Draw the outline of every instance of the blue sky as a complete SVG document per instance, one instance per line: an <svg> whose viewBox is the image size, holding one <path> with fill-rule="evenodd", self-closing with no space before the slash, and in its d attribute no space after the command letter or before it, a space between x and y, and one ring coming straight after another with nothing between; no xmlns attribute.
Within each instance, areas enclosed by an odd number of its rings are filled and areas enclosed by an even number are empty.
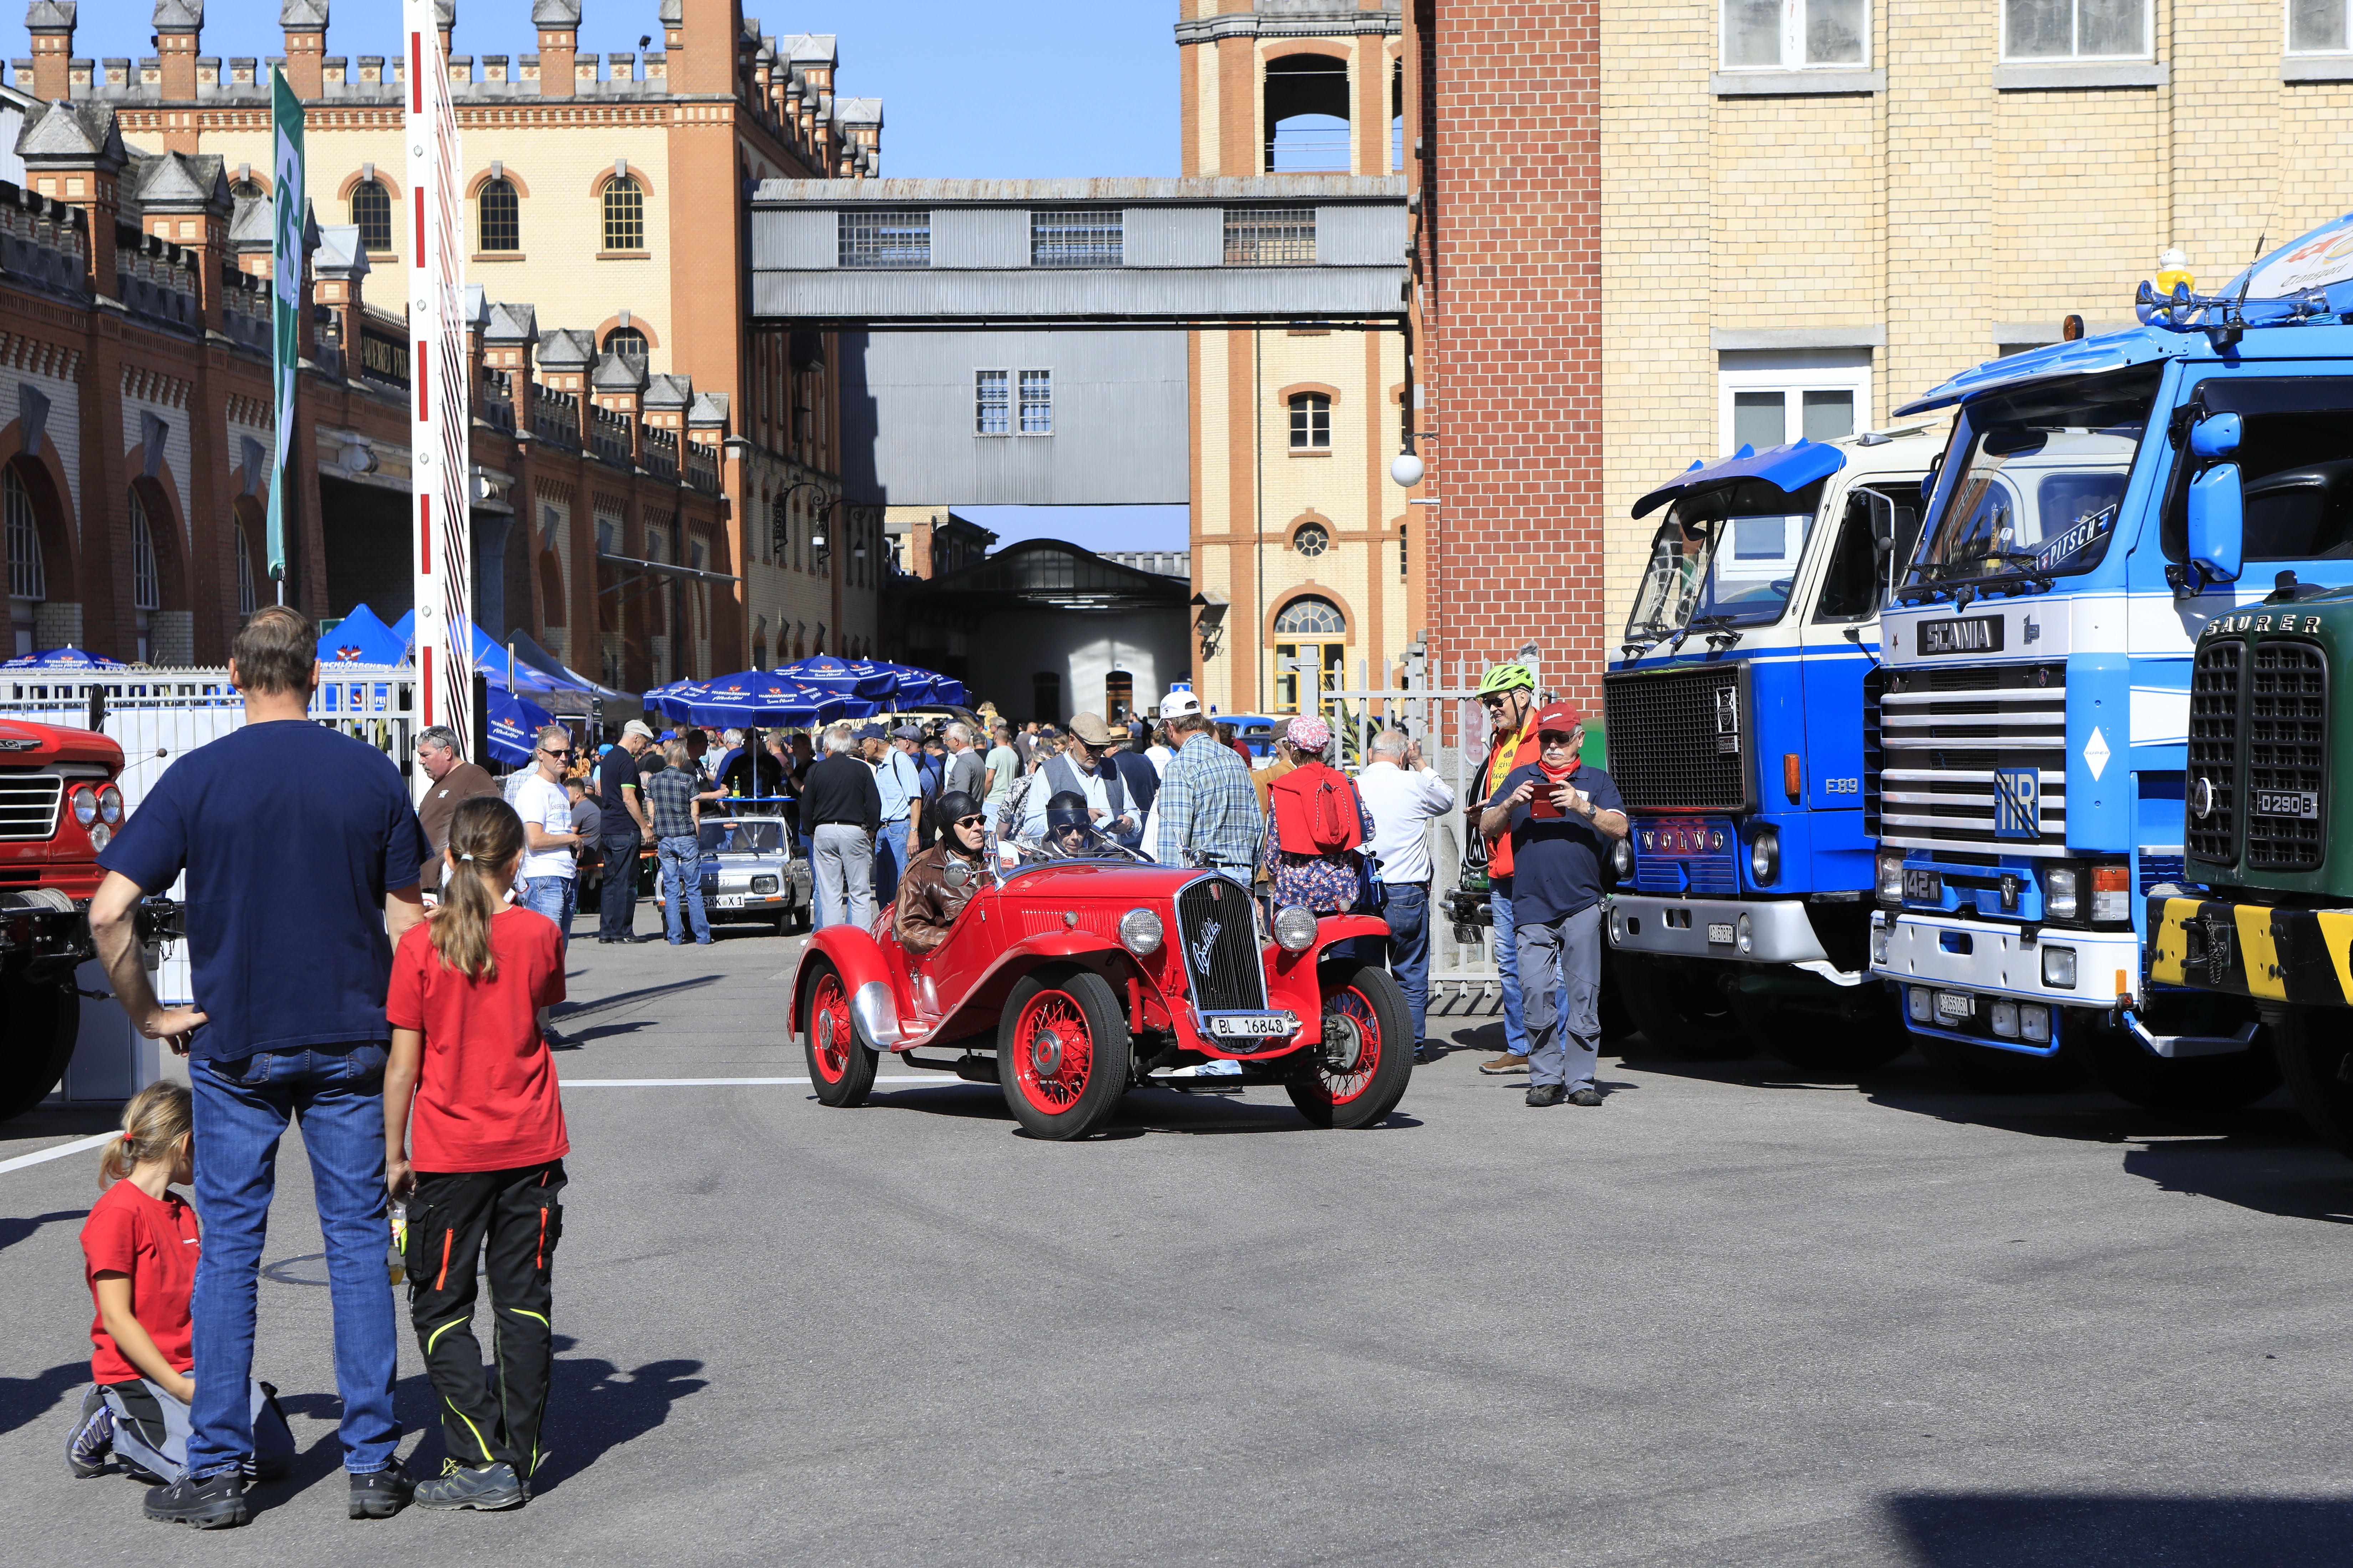
<svg viewBox="0 0 2353 1568"><path fill-rule="evenodd" d="M885 100L885 175L988 178L1166 176L1179 173L1175 5L1164 0L1034 0L1018 8L960 0L744 0L768 34L828 30L839 35L840 92ZM1048 536L1098 549L1183 549L1187 540L1186 508L957 508L1001 536L1001 545ZM152 0L83 0L74 47L78 57L138 58L153 55ZM202 52L223 57L282 54L278 0L207 0ZM517 56L537 50L528 0L459 0L455 52ZM397 53L398 0L334 0L327 50L338 56ZM657 32L656 0L584 0L579 43L584 53L636 52L640 37ZM20 0L0 0L7 58L29 55Z"/></svg>

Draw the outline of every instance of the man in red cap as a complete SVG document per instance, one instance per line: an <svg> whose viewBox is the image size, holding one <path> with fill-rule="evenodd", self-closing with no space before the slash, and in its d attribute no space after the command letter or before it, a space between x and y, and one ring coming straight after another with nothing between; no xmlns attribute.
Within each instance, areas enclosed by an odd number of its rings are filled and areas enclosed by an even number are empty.
<svg viewBox="0 0 2353 1568"><path fill-rule="evenodd" d="M1582 713L1572 704L1556 701L1536 712L1538 760L1514 769L1485 804L1479 826L1491 837L1509 832L1514 869L1512 888L1517 967L1529 1039L1530 1107L1601 1104L1593 1076L1598 1054L1603 865L1615 842L1630 831L1621 797L1608 773L1582 764ZM1558 994L1567 977L1566 1016Z"/></svg>

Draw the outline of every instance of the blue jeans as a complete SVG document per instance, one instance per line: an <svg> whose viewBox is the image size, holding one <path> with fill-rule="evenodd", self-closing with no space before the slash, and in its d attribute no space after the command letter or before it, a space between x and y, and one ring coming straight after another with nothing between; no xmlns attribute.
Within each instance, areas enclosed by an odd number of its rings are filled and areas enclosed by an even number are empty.
<svg viewBox="0 0 2353 1568"><path fill-rule="evenodd" d="M1418 884L1383 884L1381 891L1381 912L1389 928L1386 960L1406 997L1417 1046L1426 1038L1430 945L1427 886Z"/></svg>
<svg viewBox="0 0 2353 1568"><path fill-rule="evenodd" d="M908 816L882 823L875 837L873 853L873 881L877 909L895 903L898 886L909 858L906 845L911 824Z"/></svg>
<svg viewBox="0 0 2353 1568"><path fill-rule="evenodd" d="M1494 960L1501 981L1506 1053L1525 1057L1529 1040L1525 1021L1523 993L1517 963L1511 877L1491 877L1490 908L1493 917Z"/></svg>
<svg viewBox="0 0 2353 1568"><path fill-rule="evenodd" d="M300 1122L328 1261L345 1468L356 1474L382 1470L392 1459L401 1432L394 1414L396 1313L385 1270L389 1235L384 1173L383 1044L338 1043L190 1063L195 1155L195 1189L206 1232L192 1297L195 1395L188 1452L188 1473L198 1479L232 1468L254 1450L249 1398L259 1267L275 1183L277 1148L290 1119Z"/></svg>
<svg viewBox="0 0 2353 1568"><path fill-rule="evenodd" d="M691 919L696 942L708 945L712 939L702 891L700 871L702 854L699 839L692 835L658 838L656 847L664 900L664 917L668 942L676 945L683 940L683 924Z"/></svg>
<svg viewBox="0 0 2353 1568"><path fill-rule="evenodd" d="M519 901L522 906L545 915L557 925L563 945L562 951L568 951L568 940L576 900L577 882L575 877L542 876L526 882L520 890Z"/></svg>

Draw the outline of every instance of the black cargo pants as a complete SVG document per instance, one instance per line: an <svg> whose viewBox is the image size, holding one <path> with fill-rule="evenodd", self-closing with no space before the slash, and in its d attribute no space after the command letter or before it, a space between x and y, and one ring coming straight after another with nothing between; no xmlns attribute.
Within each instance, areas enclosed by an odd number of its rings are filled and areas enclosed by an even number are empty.
<svg viewBox="0 0 2353 1568"><path fill-rule="evenodd" d="M560 1195L567 1179L561 1160L519 1169L459 1173L419 1173L410 1198L404 1261L409 1286L412 1320L440 1409L446 1450L450 1457L475 1468L503 1459L526 1481L536 1466L552 1365L551 1268L563 1226ZM490 1288L496 1386L492 1387L473 1328L478 1258Z"/></svg>

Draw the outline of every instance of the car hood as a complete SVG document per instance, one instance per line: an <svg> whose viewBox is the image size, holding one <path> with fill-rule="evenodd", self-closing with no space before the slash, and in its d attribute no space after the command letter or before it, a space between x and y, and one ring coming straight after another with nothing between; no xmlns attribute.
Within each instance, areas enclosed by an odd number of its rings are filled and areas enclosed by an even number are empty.
<svg viewBox="0 0 2353 1568"><path fill-rule="evenodd" d="M1036 866L1021 871L1002 888L999 897L1024 901L1059 901L1073 899L1139 901L1172 898L1180 888L1208 873L1193 868L1078 862Z"/></svg>

